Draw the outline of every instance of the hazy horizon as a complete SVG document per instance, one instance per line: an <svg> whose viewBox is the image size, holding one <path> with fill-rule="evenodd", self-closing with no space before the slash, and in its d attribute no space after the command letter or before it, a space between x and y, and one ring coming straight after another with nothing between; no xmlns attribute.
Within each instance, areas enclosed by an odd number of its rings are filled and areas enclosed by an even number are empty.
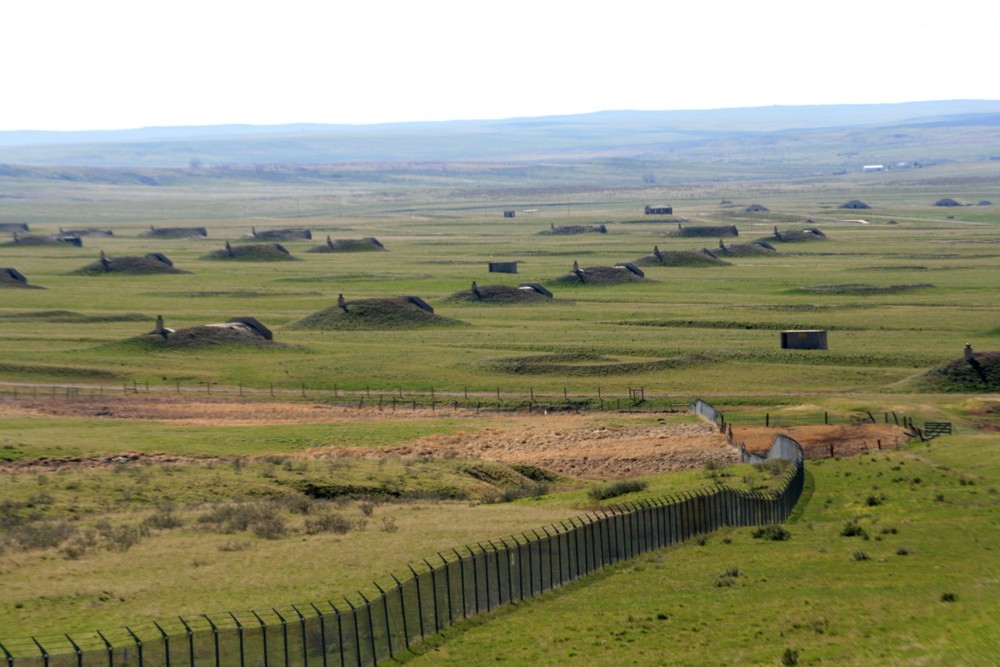
<svg viewBox="0 0 1000 667"><path fill-rule="evenodd" d="M1000 100L1000 81L983 74L983 65L994 60L992 28L1000 23L1000 6L980 0L958 0L945 12L896 0L874 3L850 0L829 6L774 0L750 5L719 0L679 7L653 7L637 0L622 0L612 10L583 7L565 0L536 3L514 0L499 6L439 0L334 6L312 0L290 0L278 9L273 3L179 0L167 8L119 0L79 3L64 0L12 4L4 18L9 31L0 42L0 54L7 66L3 88L7 102L0 114L0 131L94 131L135 128L305 124L366 125L391 123L530 118L591 113L610 109L697 110L840 104L886 104L928 99Z"/></svg>

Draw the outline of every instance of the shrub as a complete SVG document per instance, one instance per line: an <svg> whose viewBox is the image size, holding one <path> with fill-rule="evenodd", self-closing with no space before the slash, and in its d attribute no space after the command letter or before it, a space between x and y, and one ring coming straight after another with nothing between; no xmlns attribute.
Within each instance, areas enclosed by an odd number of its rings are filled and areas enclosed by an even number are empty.
<svg viewBox="0 0 1000 667"><path fill-rule="evenodd" d="M752 537L756 539L764 539L774 541L784 541L790 539L791 535L786 529L778 525L770 525L756 529L752 533Z"/></svg>
<svg viewBox="0 0 1000 667"><path fill-rule="evenodd" d="M338 513L328 513L316 517L307 519L305 523L305 529L307 534L312 535L327 532L342 534L349 532L353 526L350 520Z"/></svg>
<svg viewBox="0 0 1000 667"><path fill-rule="evenodd" d="M254 534L263 539L276 540L282 538L286 533L286 527L283 519L275 515L271 515L262 518L252 524L251 528Z"/></svg>
<svg viewBox="0 0 1000 667"><path fill-rule="evenodd" d="M871 559L866 552L858 550L860 551L855 551L852 555L851 559L855 561L866 561Z"/></svg>
<svg viewBox="0 0 1000 667"><path fill-rule="evenodd" d="M876 506L880 505L884 502L883 498L873 495L869 495L866 500L866 505L871 506Z"/></svg>
<svg viewBox="0 0 1000 667"><path fill-rule="evenodd" d="M648 482L636 480L623 480L609 485L595 487L588 492L589 497L598 501L620 496L645 490Z"/></svg>
<svg viewBox="0 0 1000 667"><path fill-rule="evenodd" d="M142 525L147 528L162 530L177 528L183 525L183 520L173 512L172 506L165 506L158 509L155 513L143 520Z"/></svg>
<svg viewBox="0 0 1000 667"><path fill-rule="evenodd" d="M133 546L139 542L147 533L142 527L129 525L112 526L106 522L100 522L95 526L100 537L103 542L103 546L110 551L122 552L126 552Z"/></svg>
<svg viewBox="0 0 1000 667"><path fill-rule="evenodd" d="M73 526L65 522L57 522L43 521L16 526L7 534L6 541L16 548L23 550L36 550L57 547L75 534L77 529Z"/></svg>
<svg viewBox="0 0 1000 667"><path fill-rule="evenodd" d="M381 522L381 528L384 532L391 533L396 532L398 529L395 518L391 516L387 515L382 517Z"/></svg>
<svg viewBox="0 0 1000 667"><path fill-rule="evenodd" d="M941 602L956 602L958 598L956 594L951 592L946 592L941 595Z"/></svg>
<svg viewBox="0 0 1000 667"><path fill-rule="evenodd" d="M798 664L799 655L799 651L795 649L786 648L782 655L782 665L787 666L793 666Z"/></svg>
<svg viewBox="0 0 1000 667"><path fill-rule="evenodd" d="M865 529L854 521L850 521L845 524L840 533L841 536L848 537L858 536L867 540L869 537Z"/></svg>
<svg viewBox="0 0 1000 667"><path fill-rule="evenodd" d="M912 552L909 548L905 547L901 547L897 549L896 554L902 556L908 555Z"/></svg>

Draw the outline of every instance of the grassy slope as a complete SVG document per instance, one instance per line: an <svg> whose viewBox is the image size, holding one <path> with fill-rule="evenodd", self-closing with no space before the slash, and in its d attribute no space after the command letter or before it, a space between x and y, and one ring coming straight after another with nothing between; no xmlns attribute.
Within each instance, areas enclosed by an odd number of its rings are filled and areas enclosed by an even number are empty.
<svg viewBox="0 0 1000 667"><path fill-rule="evenodd" d="M994 629L1000 610L997 518L1000 453L994 437L969 435L945 438L898 453L809 464L810 491L789 528L793 537L784 543L754 540L749 529L727 530L711 536L703 547L693 543L669 549L623 564L587 583L448 632L444 641L433 643L407 664L471 664L484 655L501 664L565 665L657 664L667 656L670 665L740 664L779 665L786 650L798 651L799 664L882 665L994 665L1000 657L1000 642ZM840 536L848 521L860 523L870 538ZM732 586L719 585L720 575L734 567L740 572ZM956 596L954 603L941 599L947 592ZM869 506L868 497L875 496L882 504ZM857 552L864 552L869 560L855 560Z"/></svg>

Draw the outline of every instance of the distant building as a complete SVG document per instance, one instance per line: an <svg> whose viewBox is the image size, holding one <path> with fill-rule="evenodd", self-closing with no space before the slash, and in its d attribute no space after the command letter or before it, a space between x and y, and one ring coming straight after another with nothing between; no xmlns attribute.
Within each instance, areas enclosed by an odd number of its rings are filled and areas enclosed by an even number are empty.
<svg viewBox="0 0 1000 667"><path fill-rule="evenodd" d="M664 205L646 205L644 210L646 215L669 215L673 214L672 206Z"/></svg>
<svg viewBox="0 0 1000 667"><path fill-rule="evenodd" d="M503 211L503 217L506 218L514 218L515 216L515 210L509 210L509 209Z"/></svg>
<svg viewBox="0 0 1000 667"><path fill-rule="evenodd" d="M864 165L862 168L862 172L880 172L885 170L884 165L880 164L875 164L871 165Z"/></svg>

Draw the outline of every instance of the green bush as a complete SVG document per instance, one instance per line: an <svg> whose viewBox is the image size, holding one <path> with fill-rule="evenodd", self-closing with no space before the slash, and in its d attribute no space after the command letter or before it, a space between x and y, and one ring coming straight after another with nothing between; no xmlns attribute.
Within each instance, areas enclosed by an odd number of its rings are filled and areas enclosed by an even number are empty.
<svg viewBox="0 0 1000 667"><path fill-rule="evenodd" d="M594 500L600 501L630 493L640 492L647 488L647 484L645 481L633 480L623 480L609 485L594 487L588 492L588 496Z"/></svg>
<svg viewBox="0 0 1000 667"><path fill-rule="evenodd" d="M765 539L775 541L784 541L790 539L791 533L781 526L777 525L770 525L756 529L752 533L752 537L756 539Z"/></svg>

